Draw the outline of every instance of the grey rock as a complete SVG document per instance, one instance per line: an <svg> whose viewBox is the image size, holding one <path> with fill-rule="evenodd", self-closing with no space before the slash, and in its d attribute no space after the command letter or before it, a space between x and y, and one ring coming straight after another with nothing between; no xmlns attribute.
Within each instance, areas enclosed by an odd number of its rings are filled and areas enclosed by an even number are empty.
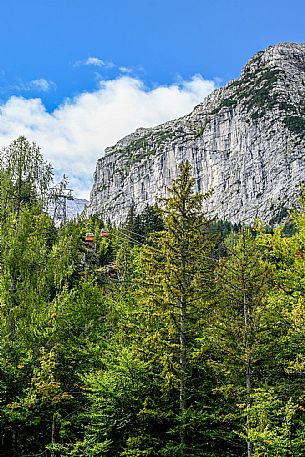
<svg viewBox="0 0 305 457"><path fill-rule="evenodd" d="M83 211L85 207L89 202L85 199L73 198L73 200L68 200L67 203L67 220L71 220L82 214Z"/></svg>
<svg viewBox="0 0 305 457"><path fill-rule="evenodd" d="M66 214L67 220L71 220L76 218L82 214L84 210L86 205L89 203L88 200L84 199L73 198L72 200L67 200L66 203ZM47 211L52 218L53 218L54 214L55 206L53 202L49 202L48 206ZM60 220L55 220L55 226L59 226L61 222Z"/></svg>
<svg viewBox="0 0 305 457"><path fill-rule="evenodd" d="M236 222L250 222L257 218L268 221L284 208L289 207L296 201L305 175L305 44L282 43L258 53L245 65L240 78L229 82L226 87L218 89L209 96L188 115L150 129L141 128L121 140L114 146L106 149L104 157L98 160L94 177L94 182L86 215L98 214L118 224L124 221L132 205L137 213L168 195L168 188L176 177L179 163L187 160L191 161L197 192L204 193L212 189L212 195L206 203L206 211L209 216Z"/></svg>

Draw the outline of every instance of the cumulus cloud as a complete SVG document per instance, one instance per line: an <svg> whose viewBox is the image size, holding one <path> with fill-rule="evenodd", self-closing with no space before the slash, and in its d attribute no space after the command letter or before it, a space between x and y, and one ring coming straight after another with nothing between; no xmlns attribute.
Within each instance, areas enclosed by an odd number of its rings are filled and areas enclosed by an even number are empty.
<svg viewBox="0 0 305 457"><path fill-rule="evenodd" d="M202 101L215 87L215 83L204 79L199 75L195 75L190 81L180 81L176 84L147 89L141 80L125 76L112 80L100 81L98 89L94 92L84 93L72 99L67 100L50 114L39 98L26 99L21 97L13 96L7 102L0 106L0 147L6 146L13 140L22 134L29 140L34 141L41 147L44 157L52 163L58 180L64 173L68 175L71 187L75 189L75 196L88 198L96 162L104 153L104 149L139 127L150 127L185 114L191 111L194 106Z"/></svg>

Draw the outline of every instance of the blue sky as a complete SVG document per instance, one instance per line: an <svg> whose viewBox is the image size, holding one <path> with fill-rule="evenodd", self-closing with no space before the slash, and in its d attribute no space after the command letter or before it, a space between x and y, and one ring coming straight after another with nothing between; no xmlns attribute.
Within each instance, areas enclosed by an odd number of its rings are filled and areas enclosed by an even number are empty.
<svg viewBox="0 0 305 457"><path fill-rule="evenodd" d="M87 196L97 158L102 156L104 149L137 127L153 125L186 113L216 86L223 85L229 80L238 77L245 62L259 50L282 41L305 42L305 3L300 0L270 0L260 1L220 0L216 2L196 0L3 0L0 4L0 145L4 146L21 133L40 144L47 159L51 160L58 176L64 172L68 174L78 195Z"/></svg>

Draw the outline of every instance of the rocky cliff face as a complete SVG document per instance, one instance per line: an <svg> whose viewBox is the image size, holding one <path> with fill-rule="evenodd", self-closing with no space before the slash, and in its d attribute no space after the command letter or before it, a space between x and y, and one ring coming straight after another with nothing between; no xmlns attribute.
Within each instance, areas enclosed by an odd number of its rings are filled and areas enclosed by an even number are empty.
<svg viewBox="0 0 305 457"><path fill-rule="evenodd" d="M211 189L213 193L207 204L208 215L236 222L251 222L257 217L268 221L284 207L289 207L296 200L301 184L305 179L305 44L283 43L256 54L244 67L240 79L229 82L226 87L216 90L188 115L178 119L150 129L139 129L121 140L114 146L107 149L104 157L98 160L87 214L99 213L117 223L124 221L131 206L139 213L148 205L152 205L159 198L167 195L167 188L177 176L178 163L187 160L191 162L198 192L204 193Z"/></svg>
<svg viewBox="0 0 305 457"><path fill-rule="evenodd" d="M67 200L66 205L66 214L67 220L72 220L76 218L81 215L84 210L85 206L89 203L88 200L84 199L73 198L73 200ZM49 202L49 204L47 210L48 214L53 218L54 216L55 206L53 202ZM56 226L58 227L62 221L58 219L54 220Z"/></svg>

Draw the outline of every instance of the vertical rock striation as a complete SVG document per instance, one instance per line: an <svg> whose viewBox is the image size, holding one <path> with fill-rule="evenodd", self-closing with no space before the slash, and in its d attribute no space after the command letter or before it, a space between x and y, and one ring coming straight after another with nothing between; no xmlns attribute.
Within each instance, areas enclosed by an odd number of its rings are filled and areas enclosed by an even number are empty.
<svg viewBox="0 0 305 457"><path fill-rule="evenodd" d="M256 217L268 221L284 207L289 207L296 200L301 184L305 179L305 44L282 43L258 53L245 65L240 78L229 82L226 87L216 90L194 109L191 114L150 129L141 128L118 142L115 146L106 149L105 156L98 160L87 215L98 214L117 223L124 221L131 206L137 213L167 195L167 188L177 176L178 163L187 160L191 162L198 192L214 191L207 203L208 215L236 222L252 222Z"/></svg>

